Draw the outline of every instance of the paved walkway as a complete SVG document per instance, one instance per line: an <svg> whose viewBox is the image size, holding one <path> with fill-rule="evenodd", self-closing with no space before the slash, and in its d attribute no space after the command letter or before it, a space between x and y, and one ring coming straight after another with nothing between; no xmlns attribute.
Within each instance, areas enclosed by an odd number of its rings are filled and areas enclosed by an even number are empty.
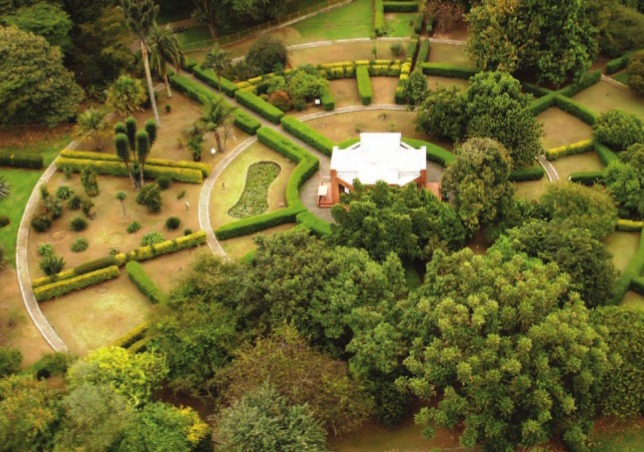
<svg viewBox="0 0 644 452"><path fill-rule="evenodd" d="M555 168L550 161L546 159L545 155L540 155L535 158L541 166L545 169L550 182L554 182L559 180L559 175Z"/></svg>

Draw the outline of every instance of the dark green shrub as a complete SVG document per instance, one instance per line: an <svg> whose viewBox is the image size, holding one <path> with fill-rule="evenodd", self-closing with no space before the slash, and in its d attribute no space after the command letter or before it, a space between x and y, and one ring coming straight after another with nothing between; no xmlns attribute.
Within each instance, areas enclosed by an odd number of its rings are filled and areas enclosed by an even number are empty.
<svg viewBox="0 0 644 452"><path fill-rule="evenodd" d="M35 217L31 220L31 224L36 232L45 232L51 228L52 222L51 218L46 215L40 215Z"/></svg>
<svg viewBox="0 0 644 452"><path fill-rule="evenodd" d="M58 188L55 197L61 200L67 200L71 197L73 196L74 192L70 187L63 185Z"/></svg>
<svg viewBox="0 0 644 452"><path fill-rule="evenodd" d="M88 196L93 197L98 196L99 192L96 173L91 167L87 166L81 170L81 182L85 191Z"/></svg>
<svg viewBox="0 0 644 452"><path fill-rule="evenodd" d="M37 379L45 379L54 376L64 376L66 373L69 367L75 360L75 356L69 353L57 352L55 353L47 354L43 355L40 359L26 369L26 371L35 375Z"/></svg>
<svg viewBox="0 0 644 452"><path fill-rule="evenodd" d="M416 62L417 65L425 62L428 60L430 52L430 42L427 38L421 41L421 43L420 48Z"/></svg>
<svg viewBox="0 0 644 452"><path fill-rule="evenodd" d="M67 205L70 210L79 210L81 207L81 197L78 195L72 195L70 199L68 201Z"/></svg>
<svg viewBox="0 0 644 452"><path fill-rule="evenodd" d="M173 179L168 176L164 175L165 176L160 176L157 180L157 184L161 190L165 190L169 188L172 184L172 180Z"/></svg>
<svg viewBox="0 0 644 452"><path fill-rule="evenodd" d="M181 220L179 218L175 217L171 217L167 219L165 224L166 228L170 231L174 231L178 229L181 224Z"/></svg>
<svg viewBox="0 0 644 452"><path fill-rule="evenodd" d="M91 211L94 206L94 202L88 198L83 197L82 199L81 197L81 210L86 217L90 218L94 217Z"/></svg>
<svg viewBox="0 0 644 452"><path fill-rule="evenodd" d="M110 266L117 265L116 259L112 256L109 256L97 259L96 259L74 267L74 273L77 275L81 275L87 273L93 272Z"/></svg>
<svg viewBox="0 0 644 452"><path fill-rule="evenodd" d="M164 242L165 240L164 236L160 233L156 231L152 231L144 235L141 242L141 246L145 246L152 245Z"/></svg>
<svg viewBox="0 0 644 452"><path fill-rule="evenodd" d="M361 101L363 105L369 105L372 101L373 96L372 91L371 81L369 75L367 66L359 66L356 70L356 75L358 87L359 94Z"/></svg>
<svg viewBox="0 0 644 452"><path fill-rule="evenodd" d="M50 276L60 272L64 268L65 264L65 259L52 253L45 255L39 264L40 269L42 270L44 274Z"/></svg>
<svg viewBox="0 0 644 452"><path fill-rule="evenodd" d="M8 216L4 215L0 215L0 228L2 228L10 224L10 220Z"/></svg>
<svg viewBox="0 0 644 452"><path fill-rule="evenodd" d="M141 224L135 221L131 223L130 223L127 228L127 232L131 234L132 233L134 233L141 229Z"/></svg>
<svg viewBox="0 0 644 452"><path fill-rule="evenodd" d="M290 116L284 116L281 121L283 128L288 132L315 148L326 155L331 155L334 145L334 143L328 138L306 124Z"/></svg>
<svg viewBox="0 0 644 452"><path fill-rule="evenodd" d="M170 104L166 104L164 108L165 108L165 112L169 114L171 112L172 106Z"/></svg>
<svg viewBox="0 0 644 452"><path fill-rule="evenodd" d="M23 359L22 353L17 349L10 347L0 347L0 378L17 373L20 369L21 364Z"/></svg>
<svg viewBox="0 0 644 452"><path fill-rule="evenodd" d="M262 74L273 72L276 66L280 65L285 68L287 61L287 50L284 43L275 38L270 35L263 35L251 46L245 60L249 64L259 69Z"/></svg>
<svg viewBox="0 0 644 452"><path fill-rule="evenodd" d="M630 114L618 109L614 109L600 115L593 127L593 136L602 143L615 151L622 151L636 143L644 142L644 124L640 118L634 114Z"/></svg>
<svg viewBox="0 0 644 452"><path fill-rule="evenodd" d="M218 90L220 89L219 76L211 69L203 69L199 66L195 66L194 70L194 74L195 78L201 80ZM232 97L234 96L234 92L238 90L237 85L226 78L221 76L221 89L227 96Z"/></svg>
<svg viewBox="0 0 644 452"><path fill-rule="evenodd" d="M132 281L142 294L149 298L152 303L157 303L161 302L163 298L163 294L154 282L149 277L141 265L141 264L135 261L131 261L126 264L126 269L129 279Z"/></svg>
<svg viewBox="0 0 644 452"><path fill-rule="evenodd" d="M390 48L393 56L396 57L400 57L404 56L405 51L403 46L399 43L393 43Z"/></svg>
<svg viewBox="0 0 644 452"><path fill-rule="evenodd" d="M627 83L630 88L634 91L639 94L644 94L644 51L639 51L631 56L630 61L628 67L628 79Z"/></svg>
<svg viewBox="0 0 644 452"><path fill-rule="evenodd" d="M40 256L46 256L44 255L54 254L54 249L52 245L48 243L44 243L39 245L37 251Z"/></svg>
<svg viewBox="0 0 644 452"><path fill-rule="evenodd" d="M82 252L86 250L88 248L89 244L87 240L83 238L79 238L72 244L71 249L72 252Z"/></svg>
<svg viewBox="0 0 644 452"><path fill-rule="evenodd" d="M184 236L187 236L193 233L194 232L190 229L188 228L183 231Z"/></svg>
<svg viewBox="0 0 644 452"><path fill-rule="evenodd" d="M252 93L245 91L239 90L235 92L235 97L238 102L262 116L275 124L279 124L280 119L284 116L284 112Z"/></svg>
<svg viewBox="0 0 644 452"><path fill-rule="evenodd" d="M78 232L85 230L87 228L88 224L87 220L81 217L76 217L71 221L70 226L73 231Z"/></svg>
<svg viewBox="0 0 644 452"><path fill-rule="evenodd" d="M141 189L138 193L136 197L136 201L138 204L146 206L151 213L156 213L160 212L162 204L161 194L159 188L156 184L148 184Z"/></svg>
<svg viewBox="0 0 644 452"><path fill-rule="evenodd" d="M10 150L0 150L0 166L6 166L22 168L36 169L40 169L44 166L43 159L43 155L32 153L18 152Z"/></svg>

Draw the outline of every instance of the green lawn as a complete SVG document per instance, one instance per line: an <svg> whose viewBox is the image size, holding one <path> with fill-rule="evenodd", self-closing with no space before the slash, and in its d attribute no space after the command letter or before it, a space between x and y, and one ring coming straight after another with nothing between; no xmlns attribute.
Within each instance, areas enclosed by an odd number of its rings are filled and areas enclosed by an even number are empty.
<svg viewBox="0 0 644 452"><path fill-rule="evenodd" d="M0 231L0 242L6 250L7 261L14 267L17 233L20 221L26 204L42 172L38 170L17 169L5 167L0 167L0 175L4 176L11 186L11 191L8 197L0 202L0 214L7 215L10 219L11 223ZM69 141L69 136L65 135L59 139L23 148L8 148L21 152L43 153L46 168L51 163L61 149L65 147Z"/></svg>
<svg viewBox="0 0 644 452"><path fill-rule="evenodd" d="M370 36L372 29L372 0L357 0L347 5L336 9L327 13L321 14L293 25L293 28L298 31L303 41L332 40L363 37Z"/></svg>
<svg viewBox="0 0 644 452"><path fill-rule="evenodd" d="M387 26L387 37L410 37L414 32L414 22L419 13L396 13L391 15L387 14L386 18Z"/></svg>
<svg viewBox="0 0 644 452"><path fill-rule="evenodd" d="M623 71L611 77L614 79L620 82L620 83L627 84L628 80L628 73L627 71Z"/></svg>

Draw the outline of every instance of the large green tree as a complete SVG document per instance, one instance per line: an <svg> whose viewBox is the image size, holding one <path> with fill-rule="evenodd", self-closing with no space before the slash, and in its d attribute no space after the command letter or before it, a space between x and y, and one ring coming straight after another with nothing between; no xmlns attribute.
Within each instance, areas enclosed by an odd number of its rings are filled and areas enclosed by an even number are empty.
<svg viewBox="0 0 644 452"><path fill-rule="evenodd" d="M594 413L596 392L609 366L608 347L589 321L589 311L569 289L568 276L560 272L555 264L544 265L519 255L505 260L498 252L476 257L468 248L448 257L439 252L429 266L424 284L409 315L411 319L408 327L416 336L405 364L413 376L403 381L419 398L438 402L420 410L415 420L426 427L425 433L431 435L436 427L452 429L458 425L464 425L459 441L466 447L481 445L488 450L512 450L517 447L527 448L546 444L550 438L560 435L568 447L575 449L585 446Z"/></svg>
<svg viewBox="0 0 644 452"><path fill-rule="evenodd" d="M457 87L453 86L448 88L442 87L432 91L427 95L418 108L416 120L417 129L441 139L457 142L463 139L467 131L468 117L467 104L464 97Z"/></svg>
<svg viewBox="0 0 644 452"><path fill-rule="evenodd" d="M22 31L15 27L0 27L0 109L3 113L0 117L0 126L41 123L54 126L71 118L75 115L77 107L82 98L82 91L74 81L71 73L65 69L62 63L62 53L58 48L50 46L44 38Z"/></svg>
<svg viewBox="0 0 644 452"><path fill-rule="evenodd" d="M56 46L60 47L64 54L68 54L72 49L72 41L70 37L70 33L73 24L69 16L59 5L43 2L39 2L32 5L19 8L14 14L9 16L4 20L7 24L15 26L25 31L30 32L43 37L48 41L51 46Z"/></svg>
<svg viewBox="0 0 644 452"><path fill-rule="evenodd" d="M633 216L641 218L644 217L644 144L638 144L633 146L627 151L620 153L618 161L611 162L608 167L605 174L604 181L610 193L617 202L620 207L626 210Z"/></svg>
<svg viewBox="0 0 644 452"><path fill-rule="evenodd" d="M586 9L586 3L581 0L565 0L554 3L547 0L512 0L500 2L496 0L483 0L482 4L473 8L467 18L470 24L470 38L468 44L468 49L478 68L488 71L499 70L534 77L541 83L559 85L571 78L578 79L588 70L597 53L596 34L597 30L592 27Z"/></svg>

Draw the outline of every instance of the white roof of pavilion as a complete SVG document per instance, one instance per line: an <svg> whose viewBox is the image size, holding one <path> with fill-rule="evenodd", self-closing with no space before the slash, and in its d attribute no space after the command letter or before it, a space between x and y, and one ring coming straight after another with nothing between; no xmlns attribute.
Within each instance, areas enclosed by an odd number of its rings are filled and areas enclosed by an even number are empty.
<svg viewBox="0 0 644 452"><path fill-rule="evenodd" d="M334 147L330 166L330 170L336 170L339 178L349 183L356 179L366 185L372 185L381 180L390 185L404 186L418 178L426 167L426 147L416 149L402 142L400 133L361 133L359 142L346 149L341 149Z"/></svg>

